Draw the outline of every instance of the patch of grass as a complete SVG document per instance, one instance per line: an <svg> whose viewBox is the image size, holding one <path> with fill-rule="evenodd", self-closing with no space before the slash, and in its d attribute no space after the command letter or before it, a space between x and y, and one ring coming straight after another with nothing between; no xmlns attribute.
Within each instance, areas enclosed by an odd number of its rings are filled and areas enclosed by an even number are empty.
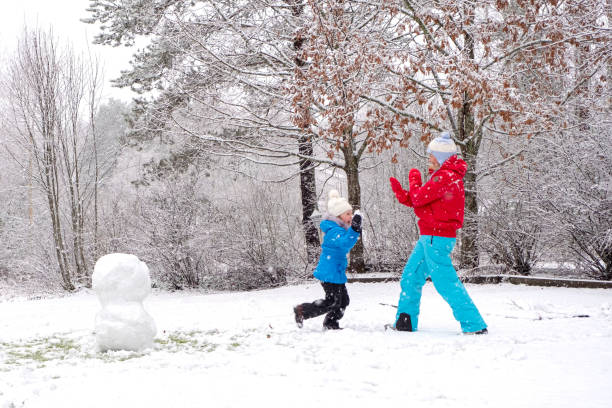
<svg viewBox="0 0 612 408"><path fill-rule="evenodd" d="M44 363L52 360L65 359L70 353L78 352L79 348L74 340L54 336L32 340L21 343L2 343L2 348L6 350L7 358L4 364L13 365L20 365L30 363Z"/></svg>
<svg viewBox="0 0 612 408"><path fill-rule="evenodd" d="M169 342L173 343L177 345L186 345L193 346L197 345L198 341L195 338L191 337L195 334L193 332L191 333L187 333L183 334L179 333L174 333L169 335Z"/></svg>
<svg viewBox="0 0 612 408"><path fill-rule="evenodd" d="M233 335L230 339L231 343L228 345L228 349L235 349L241 346L244 339L245 339L252 335L252 334L257 332L257 330L255 329L248 329L242 333Z"/></svg>
<svg viewBox="0 0 612 408"><path fill-rule="evenodd" d="M249 330L245 332L229 336L214 330L203 331L198 330L166 332L154 339L154 349L136 352L130 351L117 351L95 352L93 348L93 341L81 341L90 335L84 336L80 339L69 338L68 336L74 337L74 333L66 334L59 334L47 337L10 343L4 342L0 344L0 372L9 372L15 366L31 365L35 367L44 367L48 362L70 360L75 364L80 360L100 360L107 363L120 362L143 357L153 353L162 351L173 353L183 352L190 353L213 352L221 346L225 346L229 350L234 350L244 345L244 340L257 330Z"/></svg>
<svg viewBox="0 0 612 408"><path fill-rule="evenodd" d="M213 352L218 346L218 344L211 342L205 338L207 336L216 335L220 332L216 330L207 331L205 332L194 330L189 332L178 331L167 334L167 337L155 339L155 343L159 346L155 350L164 350L172 352L187 351L198 351Z"/></svg>
<svg viewBox="0 0 612 408"><path fill-rule="evenodd" d="M9 363L15 363L20 360L30 360L38 362L45 362L50 360L51 358L46 356L43 350L32 350L25 348L27 349L15 350L9 350L7 354L8 354L9 358Z"/></svg>

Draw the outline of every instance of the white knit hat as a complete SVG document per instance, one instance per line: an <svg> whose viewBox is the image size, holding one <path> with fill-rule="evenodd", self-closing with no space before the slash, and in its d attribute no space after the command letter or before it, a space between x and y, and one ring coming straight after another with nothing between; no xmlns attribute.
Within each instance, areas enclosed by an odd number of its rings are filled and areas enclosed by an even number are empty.
<svg viewBox="0 0 612 408"><path fill-rule="evenodd" d="M427 152L433 155L441 166L446 160L452 156L457 154L457 148L449 133L444 131L441 135L430 142L427 149Z"/></svg>
<svg viewBox="0 0 612 408"><path fill-rule="evenodd" d="M332 190L328 192L327 211L331 216L337 217L349 210L352 210L352 207L345 198L342 198L337 190Z"/></svg>

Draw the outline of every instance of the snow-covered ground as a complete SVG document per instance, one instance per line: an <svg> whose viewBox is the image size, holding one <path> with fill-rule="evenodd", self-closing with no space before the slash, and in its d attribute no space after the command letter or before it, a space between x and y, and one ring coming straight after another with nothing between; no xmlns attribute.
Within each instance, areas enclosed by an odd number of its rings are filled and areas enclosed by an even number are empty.
<svg viewBox="0 0 612 408"><path fill-rule="evenodd" d="M396 310L380 303L395 304L399 293L398 282L370 284L358 283L348 285L351 303L341 324L346 330L322 332L322 317L306 321L302 330L293 323L292 305L321 297L322 291L317 283L253 292L213 294L156 292L144 302L159 328L153 351L96 353L93 331L94 317L101 305L89 290L65 297L34 300L0 298L0 407L331 407L531 407L612 407L612 290L594 289L542 288L510 285L466 285L489 326L489 336L463 336L446 305L428 282L424 290L419 333L385 332L382 325L392 321Z"/></svg>

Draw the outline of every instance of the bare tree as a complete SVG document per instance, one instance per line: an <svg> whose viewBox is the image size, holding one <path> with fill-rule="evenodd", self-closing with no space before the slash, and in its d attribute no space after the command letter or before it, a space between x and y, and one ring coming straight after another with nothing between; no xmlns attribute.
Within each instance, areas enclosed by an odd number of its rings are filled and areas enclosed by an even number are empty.
<svg viewBox="0 0 612 408"><path fill-rule="evenodd" d="M99 72L97 66L74 54L68 45L63 46L53 36L52 31L32 30L25 28L19 42L14 56L9 62L4 86L9 113L7 119L10 123L15 140L11 147L11 155L24 168L28 168L28 160L32 162L33 180L46 197L57 263L65 290L73 290L75 281L85 284L89 283L87 252L87 206L90 202L92 190L97 181L91 172L91 162L96 153L91 146L91 133L82 118L82 113L96 109L99 86Z"/></svg>

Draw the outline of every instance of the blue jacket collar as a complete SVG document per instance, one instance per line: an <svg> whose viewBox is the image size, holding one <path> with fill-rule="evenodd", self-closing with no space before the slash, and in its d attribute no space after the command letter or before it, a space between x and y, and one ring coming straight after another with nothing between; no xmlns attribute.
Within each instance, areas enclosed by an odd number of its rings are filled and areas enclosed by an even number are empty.
<svg viewBox="0 0 612 408"><path fill-rule="evenodd" d="M325 221L331 221L337 224L342 227L342 228L347 229L351 226L350 225L343 222L339 217L333 216L327 213L323 216L322 220Z"/></svg>

